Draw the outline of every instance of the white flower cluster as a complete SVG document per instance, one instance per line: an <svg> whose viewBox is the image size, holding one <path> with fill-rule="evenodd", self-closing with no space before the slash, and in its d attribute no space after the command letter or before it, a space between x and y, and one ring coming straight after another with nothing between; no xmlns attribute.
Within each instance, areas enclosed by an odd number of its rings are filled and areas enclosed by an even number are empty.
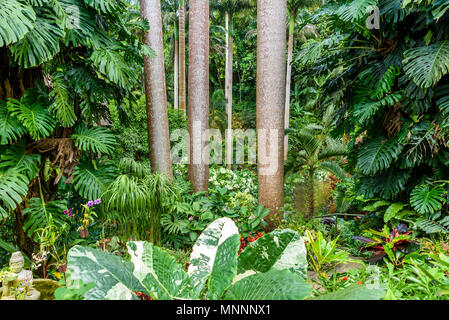
<svg viewBox="0 0 449 320"><path fill-rule="evenodd" d="M256 189L255 180L254 176L251 172L247 171L241 171L236 173L223 167L218 168L210 168L209 181L210 187L214 188L226 188L229 192L233 191L236 192L253 193Z"/></svg>

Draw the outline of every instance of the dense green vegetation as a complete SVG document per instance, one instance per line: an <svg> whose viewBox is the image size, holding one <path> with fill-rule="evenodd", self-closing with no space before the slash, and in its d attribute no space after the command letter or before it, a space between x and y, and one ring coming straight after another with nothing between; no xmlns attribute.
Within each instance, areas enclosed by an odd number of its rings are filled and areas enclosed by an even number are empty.
<svg viewBox="0 0 449 320"><path fill-rule="evenodd" d="M449 287L449 146L449 2L445 0L336 0L332 1L280 0L239 1L155 0L45 0L1 0L0 17L0 281L7 276L10 253L20 250L26 255L26 267L32 269L36 277L60 281L54 299L294 299L409 299L413 300L448 299ZM194 134L198 122L202 133L208 128L225 139L230 128L245 134L256 128L260 146L263 129L275 129L282 133L266 143L276 148L277 172L263 174L265 151L250 143L239 149L241 139L234 135L231 151L225 141L210 140L209 150L197 149ZM221 155L222 161L208 164L213 155ZM100 269L107 273L106 281L100 281ZM282 19L267 26L274 16ZM182 151L185 161L176 162ZM234 161L244 155L243 164ZM170 158L169 150L179 150Z"/></svg>

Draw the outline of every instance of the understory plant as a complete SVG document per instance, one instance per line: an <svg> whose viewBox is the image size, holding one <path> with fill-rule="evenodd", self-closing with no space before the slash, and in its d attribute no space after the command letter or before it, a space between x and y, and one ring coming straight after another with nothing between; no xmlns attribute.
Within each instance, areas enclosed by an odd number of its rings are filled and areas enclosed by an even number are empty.
<svg viewBox="0 0 449 320"><path fill-rule="evenodd" d="M326 278L326 271L328 271L335 268L338 264L350 262L349 253L345 251L338 249L337 244L339 236L331 241L327 241L324 237L320 230L318 231L315 236L308 230L306 230L305 235L308 261L314 272L319 276Z"/></svg>
<svg viewBox="0 0 449 320"><path fill-rule="evenodd" d="M94 287L82 294L84 299L138 299L142 294L154 300L187 299L263 300L268 299L301 299L310 298L311 291L306 279L307 262L304 242L298 234L291 230L276 230L254 241L238 255L240 240L237 227L231 219L225 217L216 220L206 228L197 240L193 248L187 273L168 252L148 242L138 241L130 241L127 245L130 257L129 261L102 250L78 246L73 247L68 254L68 268L70 275L67 290L78 290L76 283L95 283ZM355 291L351 288L341 294L343 299L353 299L365 293L366 289L361 287ZM371 298L380 299L383 295L383 289L371 291Z"/></svg>

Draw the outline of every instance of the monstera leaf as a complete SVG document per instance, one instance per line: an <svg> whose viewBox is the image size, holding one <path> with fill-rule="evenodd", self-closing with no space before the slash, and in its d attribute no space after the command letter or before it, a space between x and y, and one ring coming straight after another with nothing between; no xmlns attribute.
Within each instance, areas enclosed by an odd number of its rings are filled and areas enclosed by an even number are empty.
<svg viewBox="0 0 449 320"><path fill-rule="evenodd" d="M189 284L188 275L176 261L175 259L162 249L154 246L150 243L140 241L128 242L128 251L131 257L131 261L127 261L113 254L98 249L76 246L70 249L68 256L68 266L72 280L80 280L84 283L94 283L95 287L85 293L84 298L89 300L110 299L128 300L137 297L131 292L141 292L156 299L196 298Z"/></svg>
<svg viewBox="0 0 449 320"><path fill-rule="evenodd" d="M198 238L193 248L188 272L193 287L199 295L207 284L208 289L207 296L211 299L216 299L220 297L226 288L230 286L237 272L237 262L238 252L240 245L238 229L230 218L221 218L216 220L208 226Z"/></svg>
<svg viewBox="0 0 449 320"><path fill-rule="evenodd" d="M300 300L305 298L310 295L310 287L300 276L288 270L279 270L273 269L265 273L256 273L248 276L234 283L227 291L224 298L226 300Z"/></svg>
<svg viewBox="0 0 449 320"><path fill-rule="evenodd" d="M273 268L279 270L288 269L306 279L307 264L306 249L303 241L297 232L287 229L282 230L276 230L258 239L254 242L241 253L238 260L238 273L240 274L249 270L253 270L259 272L266 272Z"/></svg>

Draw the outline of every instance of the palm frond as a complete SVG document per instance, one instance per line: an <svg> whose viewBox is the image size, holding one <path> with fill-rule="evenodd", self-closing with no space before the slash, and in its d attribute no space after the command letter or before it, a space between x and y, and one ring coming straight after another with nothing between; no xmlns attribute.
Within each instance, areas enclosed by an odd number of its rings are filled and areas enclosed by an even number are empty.
<svg viewBox="0 0 449 320"><path fill-rule="evenodd" d="M331 173L341 180L345 179L347 177L346 173L340 166L337 162L333 161L322 161L319 166L319 168Z"/></svg>

